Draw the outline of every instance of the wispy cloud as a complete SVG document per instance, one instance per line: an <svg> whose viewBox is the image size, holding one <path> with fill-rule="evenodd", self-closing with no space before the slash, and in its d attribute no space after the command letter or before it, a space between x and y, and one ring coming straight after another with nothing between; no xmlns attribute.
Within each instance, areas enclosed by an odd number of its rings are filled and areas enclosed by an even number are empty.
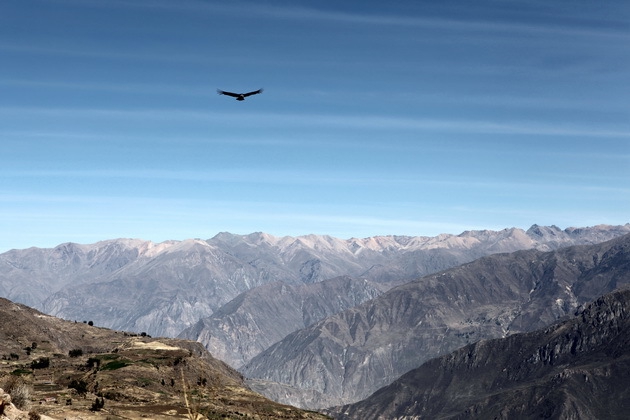
<svg viewBox="0 0 630 420"><path fill-rule="evenodd" d="M34 54L41 54L55 56L70 56L110 60L151 61L184 62L185 63L208 63L206 64L231 62L238 63L246 60L236 56L220 57L216 57L198 54L189 54L171 51L165 52L157 52L153 53L132 51L126 52L118 50L109 50L101 48L97 49L93 49L70 46L57 46L55 47L34 45L22 43L16 43L10 44L0 42L0 50L8 52Z"/></svg>
<svg viewBox="0 0 630 420"><path fill-rule="evenodd" d="M0 85L15 87L24 87L39 88L60 89L66 91L70 89L78 90L101 91L109 91L129 93L156 94L160 94L207 97L212 91L206 86L183 86L159 84L133 84L125 83L77 82L46 80L18 79L0 79Z"/></svg>
<svg viewBox="0 0 630 420"><path fill-rule="evenodd" d="M518 33L535 33L574 36L598 36L630 38L627 28L627 22L611 18L606 21L592 22L591 26L585 26L583 19L573 23L570 14L566 13L561 16L552 16L554 24L526 23L516 21L480 20L471 15L457 19L452 18L411 16L392 13L373 14L362 12L351 12L291 4L276 5L268 2L264 3L244 1L218 2L194 1L180 1L176 2L161 0L144 1L112 0L105 2L90 0L51 0L79 6L101 7L110 8L114 7L156 9L167 9L174 12L217 13L227 14L237 17L281 19L328 22L344 24L356 24L382 26L417 27L452 31L497 32L513 34ZM572 6L567 6L567 10L571 11Z"/></svg>
<svg viewBox="0 0 630 420"><path fill-rule="evenodd" d="M586 193L630 195L630 187L625 186L624 179L607 177L605 182L598 178L594 179L584 176L578 184L567 174L545 174L541 178L522 181L452 175L434 176L430 173L415 172L403 174L396 173L374 174L370 171L362 172L354 170L350 172L338 171L328 172L300 170L273 170L253 168L235 168L216 170L133 170L129 169L117 170L8 170L0 171L5 178L28 178L114 179L188 182L241 184L256 185L289 185L367 188L375 193L382 188L399 188L428 187L456 191L460 189L483 191L499 191L506 196L514 194L515 196L548 194L556 196L564 194ZM11 200L12 195L8 197L0 195L0 201Z"/></svg>
<svg viewBox="0 0 630 420"><path fill-rule="evenodd" d="M66 108L18 107L0 107L0 116L15 117L28 116L31 121L34 116L62 118L70 118L74 121L80 118L89 118L121 120L195 121L205 123L229 122L242 124L244 120L250 125L261 127L286 126L308 126L348 128L370 130L378 129L387 130L417 130L487 134L523 134L568 137L587 137L630 138L630 131L626 128L601 128L590 125L581 125L575 122L564 122L546 123L535 121L492 121L456 119L435 119L374 115L347 115L284 113L271 113L259 112L255 113L204 111L196 109L162 109Z"/></svg>
<svg viewBox="0 0 630 420"><path fill-rule="evenodd" d="M484 105L489 107L518 108L565 110L590 110L594 108L601 110L624 112L628 110L620 104L613 103L609 100L593 98L586 100L574 100L551 96L497 95L480 94L474 95L462 93L454 94L441 93L395 92L382 92L377 89L368 92L337 89L333 91L305 88L300 90L277 87L273 90L277 95L292 96L315 97L319 99L337 101L339 97L353 97L355 101L362 98L369 99L379 98L386 94L393 101L398 102L402 100L421 105L447 104L460 105ZM65 92L69 90L117 92L128 93L136 93L150 95L172 95L196 97L208 97L214 94L214 88L207 85L189 86L191 85L122 83L84 82L74 82L57 80L25 79L0 79L0 85L15 87L57 89ZM443 71L443 66L435 65L434 71ZM495 71L499 73L504 73L505 69ZM469 72L470 68L463 69L459 70Z"/></svg>
<svg viewBox="0 0 630 420"><path fill-rule="evenodd" d="M321 20L334 22L386 26L420 27L430 29L436 29L452 31L478 32L522 33L550 34L572 36L602 36L622 38L630 38L630 35L627 30L619 31L618 27L624 24L618 22L614 25L610 25L611 22L600 22L600 26L593 28L585 28L581 26L565 24L546 25L530 23L512 22L469 19L449 19L437 17L432 18L395 15L374 15L363 13L353 13L298 7L268 7L258 4L252 8L248 8L251 13L261 14L273 17L306 20Z"/></svg>

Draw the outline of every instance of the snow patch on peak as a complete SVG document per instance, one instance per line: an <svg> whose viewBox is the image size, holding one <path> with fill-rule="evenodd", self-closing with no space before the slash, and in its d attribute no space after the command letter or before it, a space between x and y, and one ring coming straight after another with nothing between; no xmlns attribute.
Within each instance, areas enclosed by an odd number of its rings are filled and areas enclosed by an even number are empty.
<svg viewBox="0 0 630 420"><path fill-rule="evenodd" d="M274 245L278 242L278 238L270 234L262 232L256 232L251 234L250 234L245 237L248 243L257 244L261 244L266 243L264 244Z"/></svg>
<svg viewBox="0 0 630 420"><path fill-rule="evenodd" d="M159 243L155 243L148 241L146 241L139 246L138 247L138 251L141 256L149 258L152 258L177 244L177 241L167 241Z"/></svg>

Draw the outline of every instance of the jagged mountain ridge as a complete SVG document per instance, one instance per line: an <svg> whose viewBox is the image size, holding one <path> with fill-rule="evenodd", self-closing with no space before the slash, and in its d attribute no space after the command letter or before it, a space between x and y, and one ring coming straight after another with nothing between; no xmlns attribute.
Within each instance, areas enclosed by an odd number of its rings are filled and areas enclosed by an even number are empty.
<svg viewBox="0 0 630 420"><path fill-rule="evenodd" d="M171 245L171 243L155 244L147 241L128 239L117 239L104 241L89 245L65 243L51 249L30 248L22 250L12 250L0 255L0 291L4 297L34 307L41 307L42 302L53 293L68 285L89 282L96 282L135 261L150 258L161 250Z"/></svg>
<svg viewBox="0 0 630 420"><path fill-rule="evenodd" d="M308 326L330 315L355 306L379 295L381 291L374 283L345 276L315 283L294 286L279 282L270 283L244 292L215 312L211 317L203 318L193 326L183 331L178 337L199 341L218 358L237 368L248 362L253 357L294 331Z"/></svg>
<svg viewBox="0 0 630 420"><path fill-rule="evenodd" d="M502 337L515 332L529 331L546 326L571 313L580 305L630 282L630 234L598 245L571 247L549 252L529 250L506 254L495 254L455 268L419 279L393 289L366 303L327 318L309 327L291 334L257 356L240 369L247 377L271 382L279 385L257 383L257 390L276 400L313 408L345 404L360 400L427 360L481 339ZM287 385L303 390L308 396L316 395L317 399L301 397L297 390L293 394L286 392Z"/></svg>
<svg viewBox="0 0 630 420"><path fill-rule="evenodd" d="M463 419L566 418L618 419L627 418L630 406L630 289L607 294L588 305L571 319L531 333L516 334L505 338L478 342L427 362L360 402L330 410L330 414L340 420L435 418Z"/></svg>
<svg viewBox="0 0 630 420"><path fill-rule="evenodd" d="M0 255L0 295L24 303L65 319L92 320L99 325L131 331L145 331L149 334L175 336L201 319L208 316L242 292L270 282L280 281L294 285L312 283L343 275L385 283L400 283L434 272L461 264L490 253L528 248L551 249L563 245L596 242L630 232L630 224L622 226L598 226L580 229L532 226L527 232L515 228L498 231L471 231L456 235L442 235L431 237L389 236L343 240L326 236L275 237L262 233L247 235L219 234L208 240L169 241L157 244L135 239L110 240L88 245L63 244L51 249L13 250Z"/></svg>

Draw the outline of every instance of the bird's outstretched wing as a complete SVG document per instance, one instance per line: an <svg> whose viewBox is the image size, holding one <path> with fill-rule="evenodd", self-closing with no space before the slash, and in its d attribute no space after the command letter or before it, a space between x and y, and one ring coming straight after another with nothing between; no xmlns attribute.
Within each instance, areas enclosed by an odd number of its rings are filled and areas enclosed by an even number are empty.
<svg viewBox="0 0 630 420"><path fill-rule="evenodd" d="M241 96L239 94L230 92L217 89L217 93L221 95L225 95L233 97L237 97Z"/></svg>
<svg viewBox="0 0 630 420"><path fill-rule="evenodd" d="M247 97L252 95L259 94L263 92L263 88L259 89L258 90L246 93L243 94L244 97Z"/></svg>

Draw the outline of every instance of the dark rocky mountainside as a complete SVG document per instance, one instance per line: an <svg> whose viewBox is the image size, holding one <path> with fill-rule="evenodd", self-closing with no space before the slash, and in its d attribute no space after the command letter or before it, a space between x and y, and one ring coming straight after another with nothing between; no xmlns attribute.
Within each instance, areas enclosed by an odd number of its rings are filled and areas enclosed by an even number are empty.
<svg viewBox="0 0 630 420"><path fill-rule="evenodd" d="M0 255L0 296L32 306L53 315L72 320L92 320L101 326L156 335L175 336L201 319L210 316L222 306L243 292L265 284L279 281L296 286L345 275L381 283L391 286L467 262L491 253L530 249L548 250L575 244L597 243L630 232L630 224L622 226L598 226L581 229L533 226L527 231L512 228L499 231L468 231L458 235L441 235L433 237L387 236L343 240L326 236L275 237L262 233L247 235L219 234L208 240L171 241L156 243L134 239L109 240L88 245L68 243L49 249L13 250Z"/></svg>
<svg viewBox="0 0 630 420"><path fill-rule="evenodd" d="M334 417L341 420L398 419L537 419L627 419L630 412L630 289L603 296L579 311L574 318L535 332L512 335L506 338L477 342L444 356L431 360L360 402L331 410Z"/></svg>
<svg viewBox="0 0 630 420"><path fill-rule="evenodd" d="M20 388L24 405L30 405L32 414L43 414L55 419L138 419L148 418L160 420L194 418L189 416L186 401L193 412L200 413L209 418L258 418L325 419L323 415L307 412L268 400L248 388L238 372L211 356L201 344L193 341L132 335L87 324L67 321L43 314L31 308L0 298L0 386L5 390ZM95 399L104 405L94 411Z"/></svg>
<svg viewBox="0 0 630 420"><path fill-rule="evenodd" d="M363 280L353 279L347 276L299 286L294 286L279 282L270 283L245 292L238 296L215 312L211 317L204 318L178 336L198 341L211 350L213 355L236 368L248 362L251 358L294 331L308 326L326 317L358 305L377 296L381 293L376 284Z"/></svg>
<svg viewBox="0 0 630 420"><path fill-rule="evenodd" d="M318 395L319 400L312 400L309 406L318 408L355 402L362 399L433 357L444 354L481 339L504 337L510 334L539 329L573 313L581 305L630 282L630 234L601 244L571 247L549 252L531 250L489 256L461 266L407 283L357 307L345 311L291 334L254 358L240 370L248 377L280 384L264 388L258 380L257 389L273 399L299 405L309 398L301 398L298 392L286 393L287 386L298 388L310 396Z"/></svg>

